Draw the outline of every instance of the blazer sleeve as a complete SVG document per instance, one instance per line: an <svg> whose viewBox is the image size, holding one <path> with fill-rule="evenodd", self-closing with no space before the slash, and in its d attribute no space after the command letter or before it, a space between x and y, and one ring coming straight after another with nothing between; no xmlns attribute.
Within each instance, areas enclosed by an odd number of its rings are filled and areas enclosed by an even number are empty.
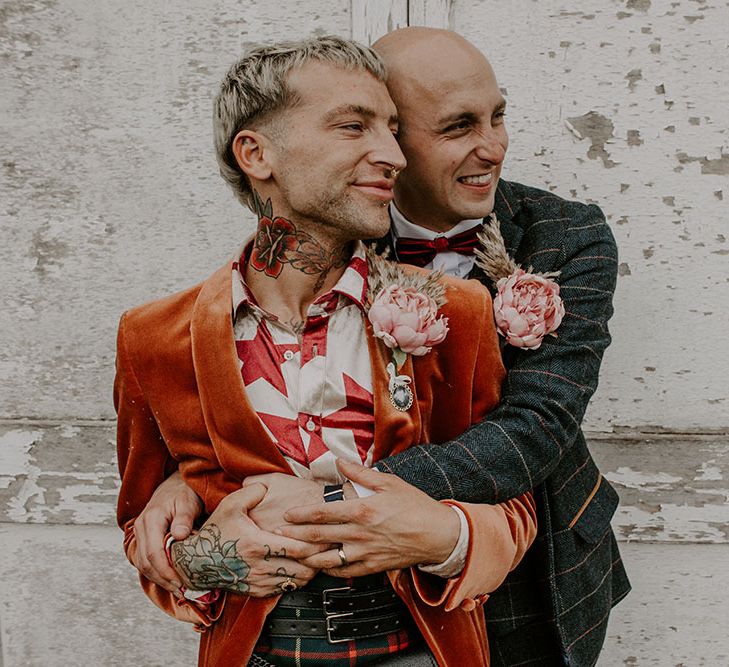
<svg viewBox="0 0 729 667"><path fill-rule="evenodd" d="M117 452L121 483L117 508L117 521L124 534L124 550L131 564L137 567L137 544L134 531L134 523L161 482L174 471L177 465L168 450L153 413L145 398L137 378L129 352L125 315L121 319L117 341L116 374L114 384L114 403L117 414ZM224 596L212 606L203 606L188 600L178 600L170 592L140 575L140 582L145 592L156 605L175 618L193 623L200 629L207 627L220 615L224 601Z"/></svg>
<svg viewBox="0 0 729 667"><path fill-rule="evenodd" d="M416 567L410 568L415 589L422 601L431 606L444 605L445 612L458 608L469 611L486 602L488 595L500 586L510 571L517 566L536 537L537 531L536 505L530 492L521 497L495 505L459 503L454 501L444 501L459 507L464 513L468 522L470 534L469 546L464 568L459 576L446 580L424 572Z"/></svg>
<svg viewBox="0 0 729 667"><path fill-rule="evenodd" d="M588 402L596 388L603 353L611 341L607 323L613 312L612 300L617 278L617 247L600 208L590 205L572 219L564 234L560 255L554 268L560 270L558 281L566 312L556 337L547 337L538 350L505 349L505 362L508 369L500 404L482 421L472 426L456 439L438 445L428 444L418 446L379 461L378 468L397 475L434 498L444 499L447 494L461 501L495 503L518 496L538 486L547 478L577 439ZM443 470L447 471L449 484L443 484Z"/></svg>

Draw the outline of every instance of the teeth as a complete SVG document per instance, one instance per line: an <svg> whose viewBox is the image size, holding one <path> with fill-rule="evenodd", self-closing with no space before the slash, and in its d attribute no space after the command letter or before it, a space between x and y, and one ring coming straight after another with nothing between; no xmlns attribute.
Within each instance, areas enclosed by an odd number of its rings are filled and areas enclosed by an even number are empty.
<svg viewBox="0 0 729 667"><path fill-rule="evenodd" d="M492 176L490 173L481 175L460 177L461 178L457 179L466 184L480 185L484 185L488 183L492 180Z"/></svg>

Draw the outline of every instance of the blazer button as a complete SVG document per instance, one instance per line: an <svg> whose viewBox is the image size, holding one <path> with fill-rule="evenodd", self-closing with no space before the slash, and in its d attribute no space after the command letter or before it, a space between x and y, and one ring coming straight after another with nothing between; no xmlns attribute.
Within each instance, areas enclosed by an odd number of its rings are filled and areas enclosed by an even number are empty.
<svg viewBox="0 0 729 667"><path fill-rule="evenodd" d="M476 607L476 603L474 599L470 598L466 598L460 603L460 607L463 611L468 612L473 611Z"/></svg>

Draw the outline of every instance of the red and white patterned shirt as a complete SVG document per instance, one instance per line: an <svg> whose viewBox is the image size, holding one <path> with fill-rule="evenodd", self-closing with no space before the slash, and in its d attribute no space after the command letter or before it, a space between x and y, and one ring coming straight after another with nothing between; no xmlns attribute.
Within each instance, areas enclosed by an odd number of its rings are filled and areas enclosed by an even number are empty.
<svg viewBox="0 0 729 667"><path fill-rule="evenodd" d="M344 482L335 465L336 457L372 466L374 426L373 386L369 352L364 321L367 283L367 266L363 244L358 242L350 262L335 287L310 304L302 333L298 336L291 327L260 307L245 283L244 272L249 246L232 266L233 312L235 343L247 396L262 423L297 476L332 483Z"/></svg>

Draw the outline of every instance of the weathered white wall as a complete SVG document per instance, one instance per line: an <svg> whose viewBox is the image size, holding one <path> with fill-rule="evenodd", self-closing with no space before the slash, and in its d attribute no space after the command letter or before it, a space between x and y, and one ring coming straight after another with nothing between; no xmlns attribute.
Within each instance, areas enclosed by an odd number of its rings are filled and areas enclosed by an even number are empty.
<svg viewBox="0 0 729 667"><path fill-rule="evenodd" d="M0 416L11 435L0 480L15 496L17 518L30 516L23 500L66 483L79 497L89 490L64 478L69 461L57 456L36 466L31 460L56 442L82 442L94 461L112 462L114 447L106 435L93 442L89 425L112 418L111 388L116 323L124 308L197 282L223 261L252 228L252 217L236 203L217 173L210 140L210 101L227 67L250 42L330 32L370 40L408 21L456 28L484 50L492 60L509 101L510 150L505 175L602 205L618 238L622 259L613 330L615 338L586 425L596 431L709 431L729 427L724 379L729 369L723 334L729 324L725 194L729 181L729 143L724 112L729 105L728 4L701 0L585 0L577 11L569 2L429 0L283 2L183 0L173 3L19 0L3 3L0 18L2 145L0 280L4 289L0 320ZM22 478L47 487L16 489L10 482ZM88 520L97 509L89 505L80 514ZM101 496L110 490L92 476ZM25 441L35 443L30 457Z"/></svg>
<svg viewBox="0 0 729 667"><path fill-rule="evenodd" d="M217 175L210 142L210 105L217 83L228 65L250 41L333 32L372 37L407 20L407 2L270 2L256 1L113 2L109 0L19 0L3 3L0 19L2 147L0 278L4 290L0 315L0 417L112 419L110 396L115 325L123 308L196 282L222 261L251 226L251 218L237 205ZM566 0L456 1L411 1L411 21L448 22L488 53L507 92L512 143L505 176L554 189L561 194L601 204L621 244L621 274L613 329L615 342L607 356L601 388L587 419L590 429L711 430L729 426L726 384L729 362L721 335L729 326L725 193L729 182L729 142L725 110L729 106L728 3L705 0L586 0L577 7Z"/></svg>

